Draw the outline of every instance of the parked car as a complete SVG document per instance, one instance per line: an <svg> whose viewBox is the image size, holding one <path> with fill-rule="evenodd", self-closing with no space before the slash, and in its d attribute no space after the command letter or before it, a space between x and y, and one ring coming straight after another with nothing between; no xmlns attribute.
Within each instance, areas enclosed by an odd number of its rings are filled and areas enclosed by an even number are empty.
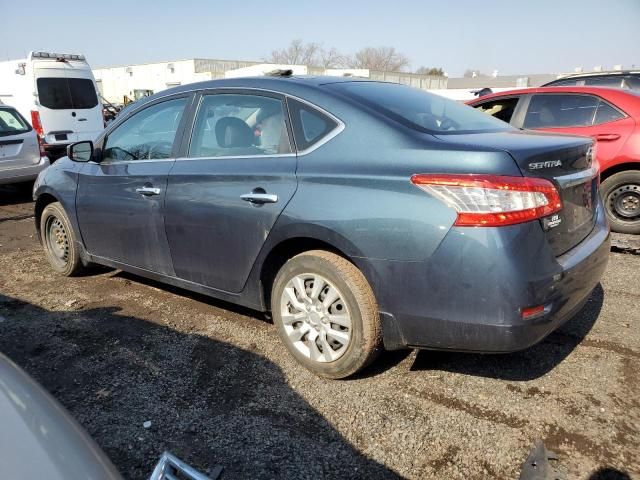
<svg viewBox="0 0 640 480"><path fill-rule="evenodd" d="M623 71L618 71L596 72L582 73L570 75L554 80L543 85L543 87L558 86L593 86L628 89L635 90L640 90L640 70L627 70Z"/></svg>
<svg viewBox="0 0 640 480"><path fill-rule="evenodd" d="M38 177L35 188L35 219L45 252L53 269L64 275L78 274L89 262L107 265L272 314L283 343L299 362L318 375L334 378L348 377L372 361L382 348L425 348L507 353L533 345L578 311L599 281L608 259L609 229L598 193L598 166L592 163L592 139L525 133L466 106L423 91L396 84L335 77L266 77L220 80L182 86L152 96L119 117L94 144L82 141L69 147L68 155Z"/></svg>
<svg viewBox="0 0 640 480"><path fill-rule="evenodd" d="M640 234L640 96L634 92L600 87L548 87L502 92L467 102L471 106L520 128L588 136L597 142L596 155L600 165L602 186L601 193L612 230L617 232L635 234Z"/></svg>
<svg viewBox="0 0 640 480"><path fill-rule="evenodd" d="M0 62L0 100L16 108L22 115L30 120L32 126L43 141L45 150L52 161L65 154L67 144L83 140L94 140L104 128L101 105L98 100L97 88L91 68L83 55L45 52L30 52L26 59Z"/></svg>
<svg viewBox="0 0 640 480"><path fill-rule="evenodd" d="M70 414L32 378L4 355L0 353L0 434L0 462L3 478L66 480L78 479L109 480L122 480L121 476L106 455ZM207 476L197 471L166 451L152 473L150 480L168 480L178 478L187 478L191 480L209 480Z"/></svg>
<svg viewBox="0 0 640 480"><path fill-rule="evenodd" d="M0 104L0 184L17 183L34 180L42 170L49 166L49 162L40 139L26 120L12 107Z"/></svg>

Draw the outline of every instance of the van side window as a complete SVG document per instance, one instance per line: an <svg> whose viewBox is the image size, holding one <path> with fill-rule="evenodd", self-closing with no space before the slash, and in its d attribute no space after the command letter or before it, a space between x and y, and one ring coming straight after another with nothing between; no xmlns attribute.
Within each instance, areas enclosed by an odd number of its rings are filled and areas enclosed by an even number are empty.
<svg viewBox="0 0 640 480"><path fill-rule="evenodd" d="M103 161L123 161L163 159L171 158L175 138L188 98L179 98L159 103L146 108L134 114L109 134L103 148Z"/></svg>

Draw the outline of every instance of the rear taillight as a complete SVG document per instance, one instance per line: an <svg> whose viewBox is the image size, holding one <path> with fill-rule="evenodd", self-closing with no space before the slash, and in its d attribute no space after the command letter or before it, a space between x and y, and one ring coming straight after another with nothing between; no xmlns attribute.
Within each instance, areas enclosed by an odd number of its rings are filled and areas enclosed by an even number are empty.
<svg viewBox="0 0 640 480"><path fill-rule="evenodd" d="M44 142L41 136L39 135L37 135L38 143L40 152L40 156L43 157L47 156L47 153L44 146Z"/></svg>
<svg viewBox="0 0 640 480"><path fill-rule="evenodd" d="M43 128L41 123L40 116L38 111L31 111L31 116L32 126L36 132L39 136L43 136L44 135Z"/></svg>
<svg viewBox="0 0 640 480"><path fill-rule="evenodd" d="M548 180L535 178L473 174L418 174L411 177L412 183L456 210L458 215L454 225L461 226L499 226L516 224L530 221L559 212L562 208L562 201L554 184Z"/></svg>

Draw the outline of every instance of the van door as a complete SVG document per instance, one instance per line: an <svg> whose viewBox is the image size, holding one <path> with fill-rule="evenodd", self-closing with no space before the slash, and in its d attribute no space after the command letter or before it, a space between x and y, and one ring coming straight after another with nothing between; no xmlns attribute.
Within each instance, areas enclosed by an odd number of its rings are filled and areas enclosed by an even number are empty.
<svg viewBox="0 0 640 480"><path fill-rule="evenodd" d="M86 63L70 61L39 61L34 63L34 77L39 106L38 110L46 144L51 145L65 145L76 141L87 140L94 140L104 127L101 105L98 98L92 72Z"/></svg>

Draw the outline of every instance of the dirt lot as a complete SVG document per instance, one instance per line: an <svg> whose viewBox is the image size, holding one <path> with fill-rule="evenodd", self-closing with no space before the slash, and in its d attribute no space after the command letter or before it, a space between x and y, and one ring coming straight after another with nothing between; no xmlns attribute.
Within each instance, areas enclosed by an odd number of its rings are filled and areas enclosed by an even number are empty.
<svg viewBox="0 0 640 480"><path fill-rule="evenodd" d="M606 277L581 313L538 346L517 354L498 356L426 352L388 352L363 376L349 381L322 381L297 365L280 346L274 327L259 314L116 271L102 271L84 278L68 279L55 276L46 263L35 238L28 190L0 188L0 350L16 361L60 400L106 451L126 478L146 478L163 450L168 449L200 469L221 465L225 468L222 478L515 478L535 439L543 439L573 478L630 478L640 474L640 381L637 368L640 357L640 256L612 252ZM151 429L143 428L144 421L152 421Z"/></svg>

